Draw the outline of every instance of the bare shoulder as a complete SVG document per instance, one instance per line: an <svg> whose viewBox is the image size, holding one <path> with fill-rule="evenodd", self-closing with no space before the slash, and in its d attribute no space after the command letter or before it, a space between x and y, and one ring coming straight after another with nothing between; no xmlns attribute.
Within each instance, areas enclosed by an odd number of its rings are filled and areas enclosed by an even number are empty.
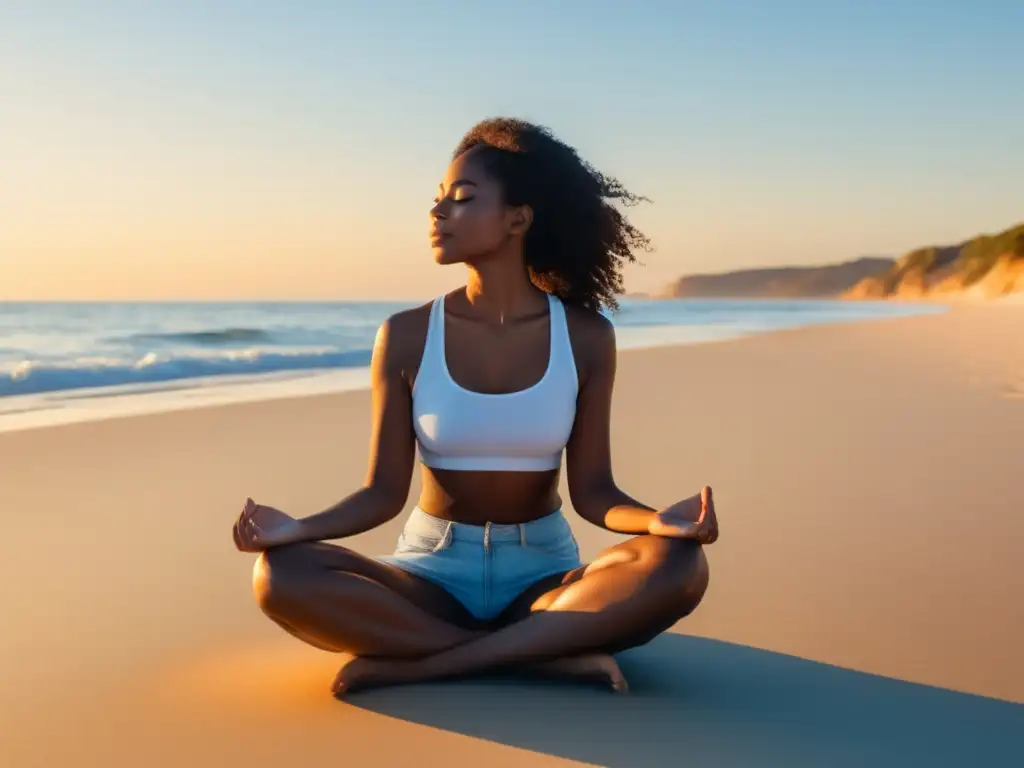
<svg viewBox="0 0 1024 768"><path fill-rule="evenodd" d="M581 381L596 373L610 369L614 370L616 355L616 339L614 325L605 315L599 312L579 307L566 306L566 318L575 358Z"/></svg>
<svg viewBox="0 0 1024 768"><path fill-rule="evenodd" d="M394 313L383 322L378 330L373 354L382 356L384 365L393 372L398 372L410 382L414 380L425 345L432 302Z"/></svg>

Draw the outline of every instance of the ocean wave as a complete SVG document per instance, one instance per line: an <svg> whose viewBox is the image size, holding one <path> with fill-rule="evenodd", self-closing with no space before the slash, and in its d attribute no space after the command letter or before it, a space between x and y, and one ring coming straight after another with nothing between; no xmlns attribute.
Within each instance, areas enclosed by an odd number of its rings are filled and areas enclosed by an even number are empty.
<svg viewBox="0 0 1024 768"><path fill-rule="evenodd" d="M221 329L200 331L158 333L144 333L134 334L117 340L124 340L136 343L175 343L211 345L242 343L265 342L271 340L272 335L263 329L246 327L230 327Z"/></svg>
<svg viewBox="0 0 1024 768"><path fill-rule="evenodd" d="M149 353L135 360L84 359L54 363L27 361L19 364L0 378L0 397L80 389L166 382L207 377L369 366L372 350L365 348L348 350L288 351L241 350L205 356L197 355L162 356L155 353Z"/></svg>

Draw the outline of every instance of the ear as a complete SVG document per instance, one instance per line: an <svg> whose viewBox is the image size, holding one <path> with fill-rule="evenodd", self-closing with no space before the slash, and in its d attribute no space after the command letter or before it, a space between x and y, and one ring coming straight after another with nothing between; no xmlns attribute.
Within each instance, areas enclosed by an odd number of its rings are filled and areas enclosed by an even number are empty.
<svg viewBox="0 0 1024 768"><path fill-rule="evenodd" d="M531 226L533 217L533 212L531 207L527 205L521 205L511 209L509 220L509 232L513 235L524 236Z"/></svg>

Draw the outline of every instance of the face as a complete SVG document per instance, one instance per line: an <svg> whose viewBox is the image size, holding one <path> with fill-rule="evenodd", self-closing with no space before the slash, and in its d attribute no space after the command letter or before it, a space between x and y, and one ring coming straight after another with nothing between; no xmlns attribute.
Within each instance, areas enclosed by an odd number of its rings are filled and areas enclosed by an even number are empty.
<svg viewBox="0 0 1024 768"><path fill-rule="evenodd" d="M430 214L430 235L435 261L441 264L478 263L504 251L509 242L522 236L529 224L530 212L526 206L514 207L505 205L500 184L487 173L474 149L462 154L450 164L443 180L439 185Z"/></svg>

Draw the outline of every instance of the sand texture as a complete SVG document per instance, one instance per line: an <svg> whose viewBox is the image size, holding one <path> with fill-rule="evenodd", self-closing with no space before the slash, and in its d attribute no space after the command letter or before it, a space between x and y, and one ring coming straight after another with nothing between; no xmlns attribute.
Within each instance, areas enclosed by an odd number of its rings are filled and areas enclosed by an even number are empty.
<svg viewBox="0 0 1024 768"><path fill-rule="evenodd" d="M582 686L483 679L368 692L339 703L328 695L335 658L294 641L261 615L250 593L253 556L234 551L229 528L247 495L300 516L330 505L362 482L369 425L367 392L244 404L0 434L0 581L0 766L490 766L593 764L629 768L690 765L715 766L1024 765L1024 304L957 307L947 314L806 329L715 344L622 353L614 414L615 468L622 488L655 506L712 484L723 536L709 551L711 586L698 611L656 642L621 657L633 693L625 698ZM349 541L362 553L391 551L402 520ZM620 539L571 516L585 557Z"/></svg>

